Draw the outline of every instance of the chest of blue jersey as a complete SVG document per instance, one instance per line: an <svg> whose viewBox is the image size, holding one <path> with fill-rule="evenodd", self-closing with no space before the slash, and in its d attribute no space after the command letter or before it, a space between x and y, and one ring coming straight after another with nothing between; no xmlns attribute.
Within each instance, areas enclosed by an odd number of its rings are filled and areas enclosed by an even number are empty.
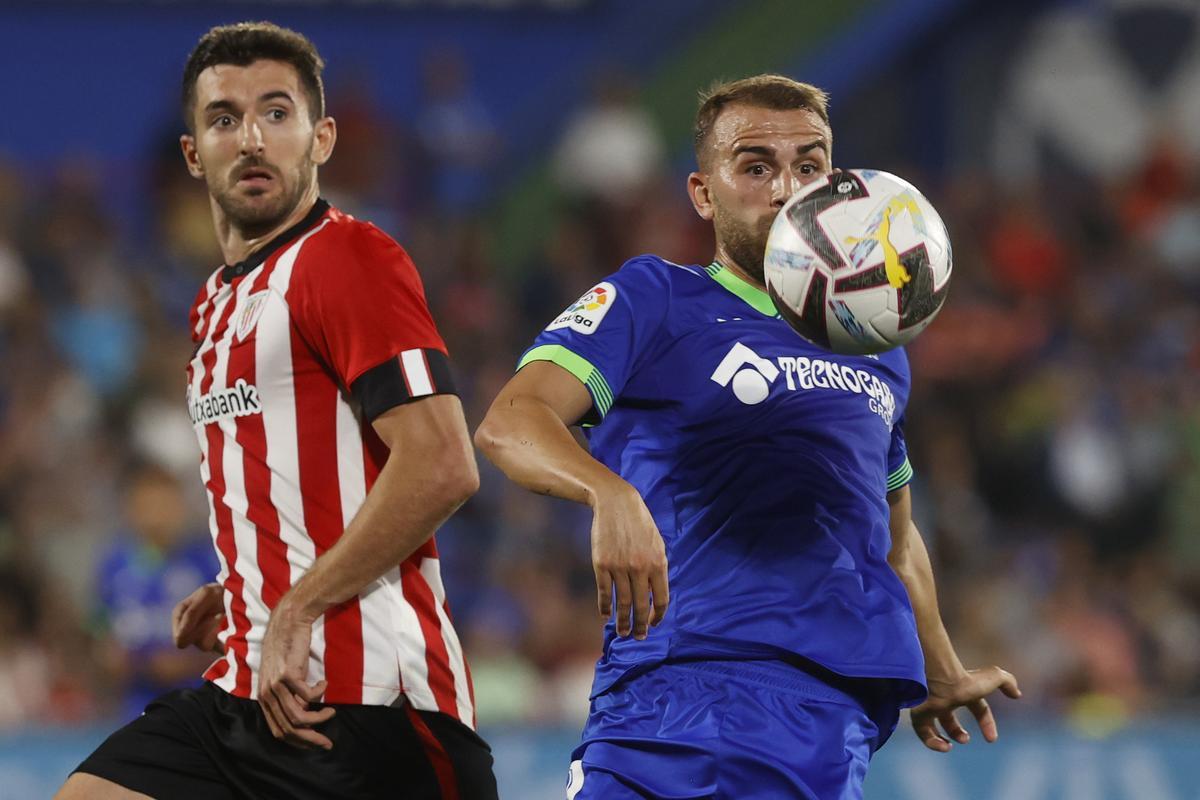
<svg viewBox="0 0 1200 800"><path fill-rule="evenodd" d="M749 457L773 460L781 473L794 472L796 461L818 457L838 473L884 497L894 430L909 395L909 374L904 352L894 351L876 356L842 356L804 341L757 296L759 309L702 270L670 266L673 271L664 319L632 364L619 396L604 423L591 431L594 452L603 457L610 448L625 449L631 433L651 451L657 446L674 451L680 466L710 459Z"/></svg>

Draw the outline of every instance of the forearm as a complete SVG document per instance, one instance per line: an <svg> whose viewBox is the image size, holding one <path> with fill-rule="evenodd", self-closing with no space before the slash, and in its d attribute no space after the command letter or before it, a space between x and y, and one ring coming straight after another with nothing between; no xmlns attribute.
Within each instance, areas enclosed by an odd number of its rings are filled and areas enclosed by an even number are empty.
<svg viewBox="0 0 1200 800"><path fill-rule="evenodd" d="M478 481L473 462L461 464L462 456L446 456L402 463L399 458L389 458L360 509L335 545L317 559L309 570L284 597L289 609L305 618L314 619L330 607L354 597L366 586L402 562L430 538L436 530L475 490ZM414 470L413 463L422 463L422 468Z"/></svg>
<svg viewBox="0 0 1200 800"><path fill-rule="evenodd" d="M623 483L622 479L586 452L573 437L569 429L550 407L534 398L516 396L492 409L476 434L476 443L480 450L515 483L537 493L561 498L594 506L596 497L607 489Z"/></svg>
<svg viewBox="0 0 1200 800"><path fill-rule="evenodd" d="M910 520L912 528L902 540L902 545L894 549L888 560L906 588L915 615L919 637L926 664L926 677L933 681L955 681L967 672L958 657L940 615L931 563L923 539Z"/></svg>

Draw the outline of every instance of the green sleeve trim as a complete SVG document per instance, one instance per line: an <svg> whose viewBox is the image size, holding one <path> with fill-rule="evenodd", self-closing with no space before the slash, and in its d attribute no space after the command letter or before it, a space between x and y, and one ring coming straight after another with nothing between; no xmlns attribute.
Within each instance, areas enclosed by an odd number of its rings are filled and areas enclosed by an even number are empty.
<svg viewBox="0 0 1200 800"><path fill-rule="evenodd" d="M902 487L912 480L914 472L912 467L907 457L902 465L890 474L887 479L887 491L892 492Z"/></svg>
<svg viewBox="0 0 1200 800"><path fill-rule="evenodd" d="M602 420L613 405L614 398L610 388L602 373L590 362L561 345L541 345L527 351L518 364L518 371L529 363L536 361L549 361L565 369L586 386L592 396L596 412Z"/></svg>

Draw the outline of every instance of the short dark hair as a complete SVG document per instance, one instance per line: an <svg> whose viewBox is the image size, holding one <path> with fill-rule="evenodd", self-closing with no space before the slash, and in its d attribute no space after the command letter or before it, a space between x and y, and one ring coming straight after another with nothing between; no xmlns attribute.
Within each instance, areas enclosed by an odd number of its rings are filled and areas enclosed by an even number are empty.
<svg viewBox="0 0 1200 800"><path fill-rule="evenodd" d="M326 115L322 77L324 63L313 43L302 34L266 21L256 22L244 22L211 28L199 41L187 60L182 81L182 112L188 131L194 131L194 108L197 78L206 68L222 64L247 66L258 60L273 60L290 64L297 72L306 95L311 118L314 123Z"/></svg>
<svg viewBox="0 0 1200 800"><path fill-rule="evenodd" d="M697 163L704 164L703 155L715 123L724 108L733 104L743 104L755 107L782 110L806 109L815 113L829 129L829 120L827 107L828 95L820 88L777 74L764 74L732 81L718 81L700 94L700 105L696 116L694 132L694 146ZM831 146L832 132L826 145Z"/></svg>

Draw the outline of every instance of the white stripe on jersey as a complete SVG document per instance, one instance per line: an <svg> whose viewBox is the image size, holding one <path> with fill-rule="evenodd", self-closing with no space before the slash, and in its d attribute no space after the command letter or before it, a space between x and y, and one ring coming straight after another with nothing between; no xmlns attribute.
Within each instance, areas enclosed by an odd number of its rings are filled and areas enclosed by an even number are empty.
<svg viewBox="0 0 1200 800"><path fill-rule="evenodd" d="M445 611L444 605L446 600L445 590L440 573L440 560L435 558L423 558L420 567L420 572L430 587L436 603L437 612L440 620L442 637L446 648L450 668L454 676L457 706L459 718L466 724L473 727L474 711L471 701L466 665L461 645L451 621Z"/></svg>
<svg viewBox="0 0 1200 800"><path fill-rule="evenodd" d="M414 608L403 598L401 571L397 566L383 576L388 594L391 598L391 618L399 659L399 664L404 693L415 709L427 711L439 711L436 698L430 686L424 641L418 617Z"/></svg>
<svg viewBox="0 0 1200 800"><path fill-rule="evenodd" d="M387 625L391 618L388 592L379 590L383 587L376 581L359 594L360 628L363 645L362 701L368 704L390 704L400 695L397 670L397 654ZM347 528L366 498L365 454L360 422L345 399L339 395L335 412L338 480L343 526Z"/></svg>
<svg viewBox="0 0 1200 800"><path fill-rule="evenodd" d="M224 440L223 455L223 471L225 487L224 503L231 513L236 554L235 569L244 581L243 599L246 604L246 614L251 626L246 635L247 647L246 660L251 672L250 688L251 698L257 698L258 676L261 659L261 646L270 612L263 600L263 576L258 564L258 530L248 519L249 501L244 472L244 449L237 439L238 417L225 417L212 424L219 425ZM217 349L217 357L212 370L214 386L226 386L229 366L230 347L222 347ZM245 279L237 286L235 312L242 307L253 286L253 280ZM233 317L225 338L232 338Z"/></svg>
<svg viewBox="0 0 1200 800"><path fill-rule="evenodd" d="M293 366L291 358L279 358L277 354L291 352L291 322L285 302L268 302L256 327L256 365L258 385L272 384L272 398L280 401L264 404L263 413L267 465L273 475L299 476L299 463ZM316 559L315 544L305 531L303 501L296 487L273 477L270 488L270 499L278 514L281 539L286 546L289 569L289 586L293 585L309 570ZM268 280L268 288L280 298L285 297L300 248L306 239L326 226L327 220L280 255ZM310 645L308 681L313 684L325 679L324 658L325 647L324 618L323 614L314 623Z"/></svg>
<svg viewBox="0 0 1200 800"><path fill-rule="evenodd" d="M431 377L426 364L424 355L420 349L411 349L401 352L401 365L409 386L411 397L418 397L432 394L434 390Z"/></svg>

